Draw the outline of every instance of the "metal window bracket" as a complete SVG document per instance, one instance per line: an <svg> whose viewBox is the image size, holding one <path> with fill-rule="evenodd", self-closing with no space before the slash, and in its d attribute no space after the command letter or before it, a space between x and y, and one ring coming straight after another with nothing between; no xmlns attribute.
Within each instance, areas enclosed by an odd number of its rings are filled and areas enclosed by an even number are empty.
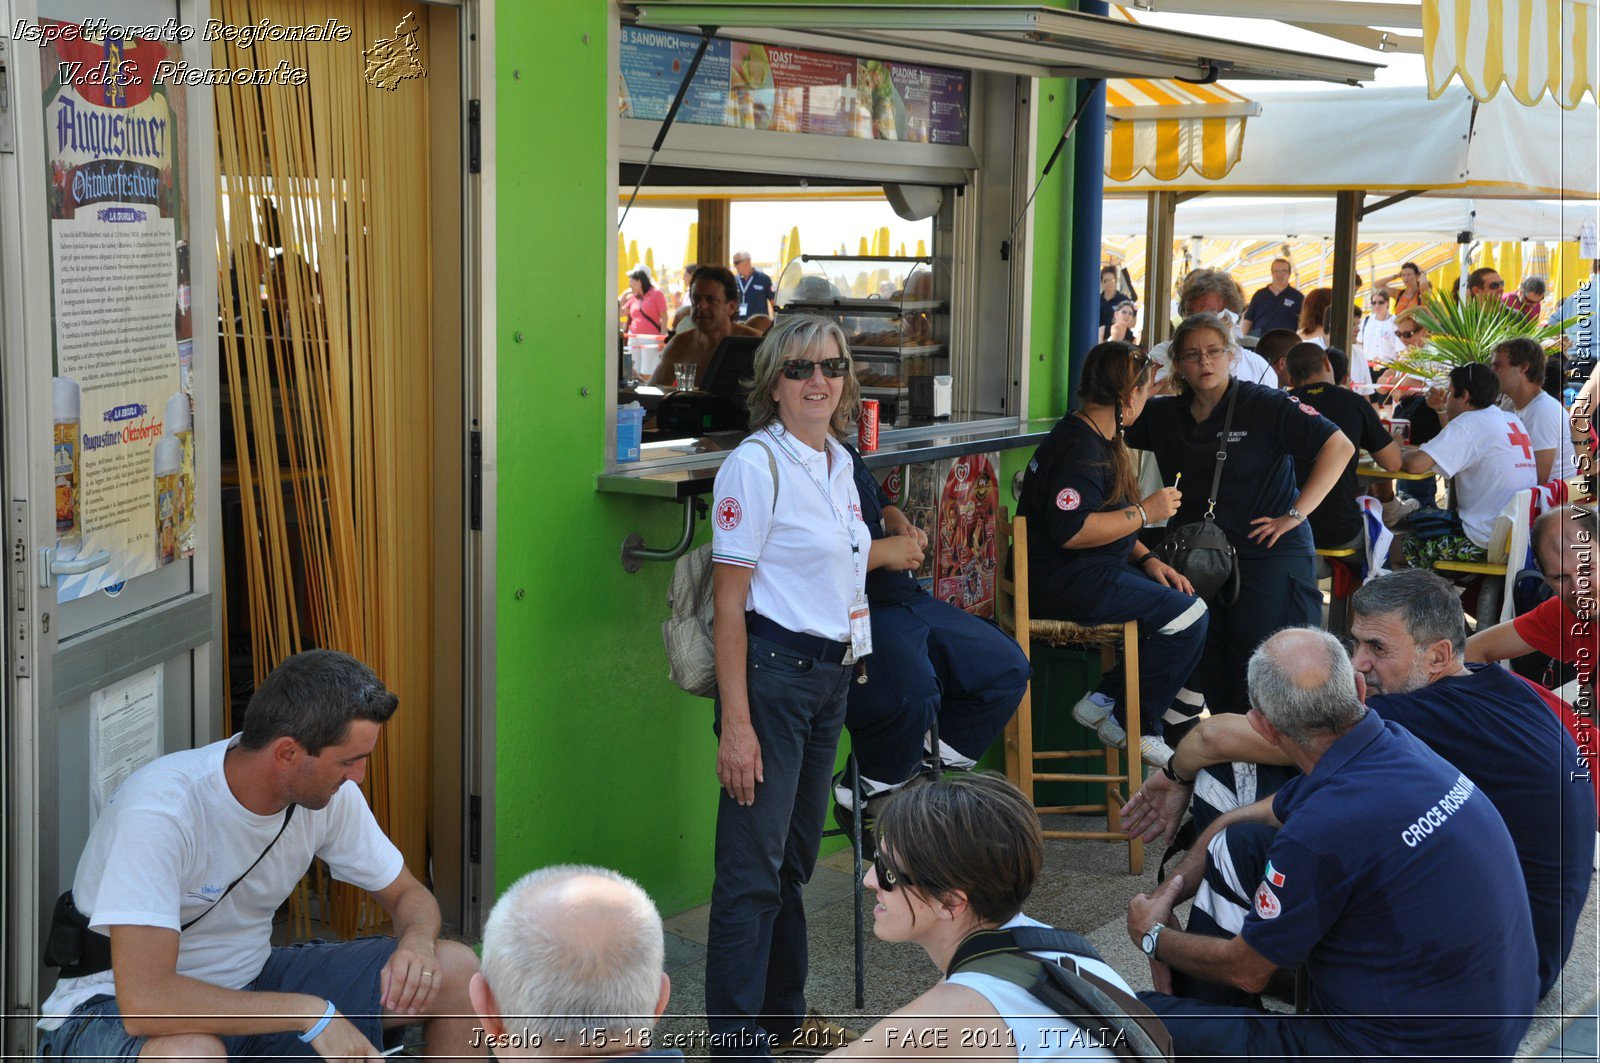
<svg viewBox="0 0 1600 1063"><path fill-rule="evenodd" d="M14 112L10 80L11 53L12 43L9 37L0 36L0 153L15 153L15 131Z"/></svg>
<svg viewBox="0 0 1600 1063"><path fill-rule="evenodd" d="M694 540L696 519L708 512L705 500L698 496L679 499L683 507L684 517L683 529L679 541L669 549L646 548L644 539L638 532L628 535L621 547L621 562L625 572L632 574L640 571L645 561L667 562L676 560L687 553Z"/></svg>

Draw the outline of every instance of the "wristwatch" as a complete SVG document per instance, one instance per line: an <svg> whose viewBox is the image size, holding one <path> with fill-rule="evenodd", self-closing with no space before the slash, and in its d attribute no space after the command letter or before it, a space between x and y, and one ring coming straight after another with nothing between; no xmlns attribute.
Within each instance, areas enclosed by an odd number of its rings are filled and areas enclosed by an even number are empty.
<svg viewBox="0 0 1600 1063"><path fill-rule="evenodd" d="M1307 518L1292 504L1288 509L1286 515L1293 517L1302 523L1306 522Z"/></svg>
<svg viewBox="0 0 1600 1063"><path fill-rule="evenodd" d="M1184 779L1175 772L1172 766L1176 753L1174 753L1161 768L1162 773L1172 782L1187 786L1194 786L1195 779Z"/></svg>
<svg viewBox="0 0 1600 1063"><path fill-rule="evenodd" d="M1151 959L1156 959L1156 952L1160 934L1165 928L1163 923L1157 922L1148 929L1142 937L1141 946L1143 952Z"/></svg>

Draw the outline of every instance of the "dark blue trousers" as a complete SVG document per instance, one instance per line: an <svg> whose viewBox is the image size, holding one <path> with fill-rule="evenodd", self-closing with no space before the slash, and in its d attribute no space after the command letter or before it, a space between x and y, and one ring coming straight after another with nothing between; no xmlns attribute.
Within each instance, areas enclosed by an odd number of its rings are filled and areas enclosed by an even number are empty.
<svg viewBox="0 0 1600 1063"><path fill-rule="evenodd" d="M1142 734L1162 735L1167 725L1188 724L1205 704L1190 679L1206 646L1209 621L1205 603L1159 583L1137 569L1121 562L1088 571L1077 594L1064 587L1053 588L1051 595L1034 594L1035 616L1062 619L1085 624L1103 624L1139 620L1139 679ZM1115 702L1114 717L1125 726L1124 665L1120 662L1102 677L1097 690Z"/></svg>
<svg viewBox="0 0 1600 1063"><path fill-rule="evenodd" d="M770 1034L787 1040L805 1019L808 948L802 889L814 870L826 816L830 782L854 667L817 661L757 636L748 637L747 682L752 723L760 745L764 781L757 783L754 804L744 807L719 790L706 969L706 1008L713 1056L765 1056ZM721 700L715 707L720 731Z"/></svg>
<svg viewBox="0 0 1600 1063"><path fill-rule="evenodd" d="M1239 558L1240 588L1236 602L1230 606L1213 601L1204 651L1188 685L1202 694L1212 713L1249 711L1247 689L1247 667L1250 656L1265 639L1283 628L1303 626L1322 627L1322 602L1315 576L1315 559L1311 553L1292 553L1280 548L1261 556Z"/></svg>
<svg viewBox="0 0 1600 1063"><path fill-rule="evenodd" d="M892 785L907 781L921 764L925 736L936 719L940 741L968 761L977 761L997 739L1019 704L1030 678L1029 662L1016 642L993 623L927 595L904 603L871 608L873 652L866 660L867 683L850 683L846 724L863 778Z"/></svg>

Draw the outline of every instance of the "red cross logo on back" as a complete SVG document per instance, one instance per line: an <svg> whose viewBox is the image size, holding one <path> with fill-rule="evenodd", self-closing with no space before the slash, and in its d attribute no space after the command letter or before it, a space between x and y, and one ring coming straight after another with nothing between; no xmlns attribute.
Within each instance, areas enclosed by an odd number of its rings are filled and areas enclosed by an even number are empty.
<svg viewBox="0 0 1600 1063"><path fill-rule="evenodd" d="M1519 423L1513 423L1508 434L1508 439L1513 446L1522 448L1526 459L1533 459L1533 452L1531 448L1531 439L1525 432Z"/></svg>

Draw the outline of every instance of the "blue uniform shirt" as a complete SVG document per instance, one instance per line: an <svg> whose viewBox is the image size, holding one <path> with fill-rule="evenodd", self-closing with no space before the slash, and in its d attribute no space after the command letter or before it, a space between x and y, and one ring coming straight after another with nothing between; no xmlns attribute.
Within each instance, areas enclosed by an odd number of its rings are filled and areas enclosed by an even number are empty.
<svg viewBox="0 0 1600 1063"><path fill-rule="evenodd" d="M1291 285L1280 293L1273 293L1269 287L1262 288L1254 294L1243 316L1251 321L1251 335L1260 336L1273 329L1281 328L1295 331L1298 327L1304 296L1300 291Z"/></svg>
<svg viewBox="0 0 1600 1063"><path fill-rule="evenodd" d="M921 586L914 572L879 568L867 572L865 586L869 606L876 607L899 604L926 597L927 593ZM844 444L852 458L854 475L861 501L862 519L867 525L874 540L887 537L883 521L885 508L893 504L876 479L863 463L859 452L849 444Z"/></svg>
<svg viewBox="0 0 1600 1063"><path fill-rule="evenodd" d="M1421 1056L1511 1056L1526 1030L1537 999L1535 950L1525 891L1511 839L1497 810L1477 785L1403 728L1372 711L1327 749L1310 775L1289 780L1274 798L1273 813L1283 823L1269 851L1269 863L1241 932L1249 946L1282 968L1307 967L1313 990L1313 1010L1323 1015L1353 1055L1381 1059Z"/></svg>
<svg viewBox="0 0 1600 1063"><path fill-rule="evenodd" d="M1239 393L1214 517L1242 558L1314 554L1311 528L1303 522L1283 535L1271 550L1249 539L1252 519L1283 516L1299 495L1293 459L1297 456L1312 458L1339 429L1315 409L1274 388L1235 379L1229 387ZM1169 528L1200 520L1204 516L1229 399L1226 394L1206 421L1197 424L1190 413L1192 394L1151 398L1139 419L1124 431L1129 446L1155 452L1164 484L1171 486L1181 471L1183 501Z"/></svg>
<svg viewBox="0 0 1600 1063"><path fill-rule="evenodd" d="M737 320L743 321L753 315L769 313L769 302L775 298L775 286L770 276L759 270L753 270L749 278L740 277L735 271L735 278L739 288Z"/></svg>
<svg viewBox="0 0 1600 1063"><path fill-rule="evenodd" d="M1575 744L1562 723L1523 679L1496 665L1469 665L1470 675L1444 678L1404 695L1374 696L1368 704L1410 731L1476 783L1500 813L1513 842L1526 885L1537 952L1540 996L1552 986L1571 948L1579 916L1586 900L1592 875L1596 825L1595 800Z"/></svg>
<svg viewBox="0 0 1600 1063"><path fill-rule="evenodd" d="M1068 414L1051 431L1028 464L1017 509L1028 521L1029 572L1039 616L1057 616L1062 602L1100 593L1110 571L1126 565L1141 522L1128 521L1125 535L1099 546L1071 550L1062 545L1079 533L1091 514L1128 507L1134 500L1117 498L1114 447L1077 414Z"/></svg>

